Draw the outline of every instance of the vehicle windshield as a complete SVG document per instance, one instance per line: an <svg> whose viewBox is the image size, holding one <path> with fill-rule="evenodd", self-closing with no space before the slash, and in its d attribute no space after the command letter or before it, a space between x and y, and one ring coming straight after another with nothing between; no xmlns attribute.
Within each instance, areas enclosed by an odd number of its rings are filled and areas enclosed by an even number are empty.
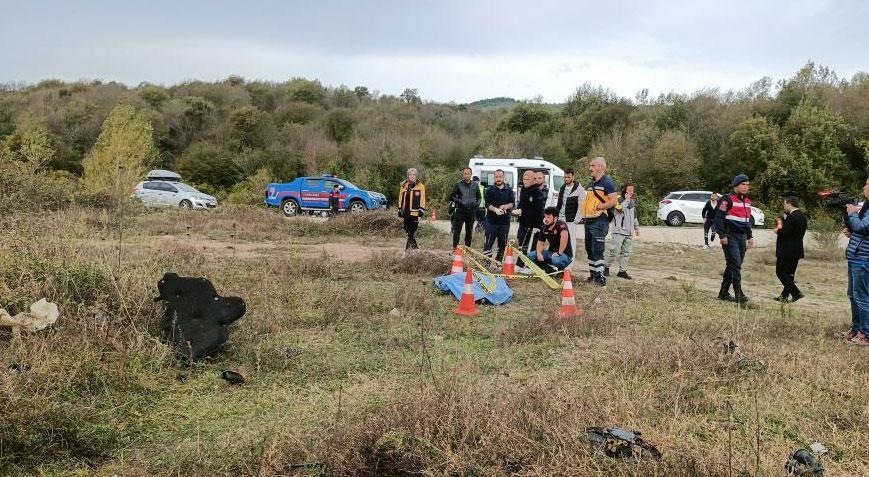
<svg viewBox="0 0 869 477"><path fill-rule="evenodd" d="M178 182L176 183L172 183L180 190L186 192L190 192L199 193L199 191L191 186L188 185L183 183Z"/></svg>
<svg viewBox="0 0 869 477"><path fill-rule="evenodd" d="M554 175L553 176L553 185L555 190L557 191L561 189L561 188L564 184L564 176Z"/></svg>
<svg viewBox="0 0 869 477"><path fill-rule="evenodd" d="M340 179L339 182L342 185L346 188L359 189L359 188L350 182L346 180L342 179Z"/></svg>

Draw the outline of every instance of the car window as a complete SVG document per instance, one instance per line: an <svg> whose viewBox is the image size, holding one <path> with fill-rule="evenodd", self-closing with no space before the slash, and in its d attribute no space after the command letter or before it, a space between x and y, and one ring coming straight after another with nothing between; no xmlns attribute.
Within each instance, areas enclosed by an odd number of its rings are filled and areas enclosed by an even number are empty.
<svg viewBox="0 0 869 477"><path fill-rule="evenodd" d="M143 184L143 188L149 190L160 190L159 183L155 182L146 182Z"/></svg>
<svg viewBox="0 0 869 477"><path fill-rule="evenodd" d="M176 183L173 185L182 191L187 192L199 192L198 190L193 187L183 183Z"/></svg>
<svg viewBox="0 0 869 477"><path fill-rule="evenodd" d="M705 194L698 194L694 193L696 194L687 194L683 195L682 200L686 200L698 202L704 202L704 203L708 200L708 196Z"/></svg>
<svg viewBox="0 0 869 477"><path fill-rule="evenodd" d="M163 182L159 183L158 182L160 189L160 190L174 193L178 192L177 188L170 184Z"/></svg>
<svg viewBox="0 0 869 477"><path fill-rule="evenodd" d="M317 189L321 187L321 180L319 179L306 179L305 182L305 188L310 189Z"/></svg>
<svg viewBox="0 0 869 477"><path fill-rule="evenodd" d="M488 185L495 185L495 170L491 171L482 171L483 177L482 176L483 181L482 182ZM512 187L513 181L514 176L512 171L505 171L504 176L504 182Z"/></svg>
<svg viewBox="0 0 869 477"><path fill-rule="evenodd" d="M666 196L666 199L675 200L679 200L682 196L682 194L672 193L671 193Z"/></svg>
<svg viewBox="0 0 869 477"><path fill-rule="evenodd" d="M342 184L341 184L336 181L331 180L327 180L326 183L326 189L329 193L330 192L334 189L334 186L339 185L337 186L342 186Z"/></svg>

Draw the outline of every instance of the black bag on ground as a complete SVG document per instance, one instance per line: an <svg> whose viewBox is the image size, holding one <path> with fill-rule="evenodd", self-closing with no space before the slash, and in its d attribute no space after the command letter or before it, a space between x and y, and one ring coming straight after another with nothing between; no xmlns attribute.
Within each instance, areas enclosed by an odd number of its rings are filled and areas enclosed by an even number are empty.
<svg viewBox="0 0 869 477"><path fill-rule="evenodd" d="M181 277L174 273L166 273L158 283L159 296L154 301L165 301L165 310L162 324L164 341L171 346L178 357L194 361L211 355L219 351L228 339L228 326L246 313L246 304L240 297L222 297L218 295L212 283L205 278Z"/></svg>

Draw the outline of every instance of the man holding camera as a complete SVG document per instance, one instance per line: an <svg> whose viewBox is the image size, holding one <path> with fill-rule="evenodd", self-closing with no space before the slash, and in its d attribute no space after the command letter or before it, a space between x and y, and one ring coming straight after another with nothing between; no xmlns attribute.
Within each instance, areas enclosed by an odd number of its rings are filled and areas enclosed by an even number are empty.
<svg viewBox="0 0 869 477"><path fill-rule="evenodd" d="M862 205L850 204L846 206L847 219L846 228L842 231L849 239L846 255L848 263L848 295L851 303L852 317L852 326L844 338L851 343L865 346L869 346L869 212L869 200L865 200ZM865 198L869 199L869 179L864 183L863 194Z"/></svg>
<svg viewBox="0 0 869 477"><path fill-rule="evenodd" d="M721 245L725 254L726 265L718 299L743 304L749 300L744 293L741 284L741 268L747 249L754 246L751 224L751 200L746 197L750 189L749 177L744 174L739 174L732 179L733 193L721 197L715 219L715 228L719 233ZM734 295L730 295L729 290L733 287Z"/></svg>
<svg viewBox="0 0 869 477"><path fill-rule="evenodd" d="M782 303L794 302L804 297L803 294L795 284L795 273L800 259L804 258L803 240L807 227L807 218L798 208L798 198L790 196L784 200L784 216L780 218L775 231L777 235L776 242L776 274L783 286L782 293L774 299Z"/></svg>

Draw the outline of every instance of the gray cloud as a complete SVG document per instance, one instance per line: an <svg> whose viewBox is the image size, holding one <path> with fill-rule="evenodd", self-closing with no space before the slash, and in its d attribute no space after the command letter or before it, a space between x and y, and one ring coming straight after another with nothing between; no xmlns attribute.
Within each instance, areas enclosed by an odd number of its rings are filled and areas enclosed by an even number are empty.
<svg viewBox="0 0 869 477"><path fill-rule="evenodd" d="M561 101L583 82L600 83L628 96L647 86L653 94L673 90L687 92L706 86L740 89L761 76L788 77L810 58L847 76L866 67L865 61L869 35L861 23L869 13L869 4L857 1L808 1L654 2L452 1L266 1L232 2L225 0L125 2L0 1L5 18L0 34L0 81L36 81L47 77L116 79L133 85L141 81L170 83L192 78L217 79L233 73L249 78L281 81L293 76L317 77L329 84L361 84L393 94L408 86L418 87L425 99L468 101L481 97L507 95L527 98L541 93L547 101Z"/></svg>

